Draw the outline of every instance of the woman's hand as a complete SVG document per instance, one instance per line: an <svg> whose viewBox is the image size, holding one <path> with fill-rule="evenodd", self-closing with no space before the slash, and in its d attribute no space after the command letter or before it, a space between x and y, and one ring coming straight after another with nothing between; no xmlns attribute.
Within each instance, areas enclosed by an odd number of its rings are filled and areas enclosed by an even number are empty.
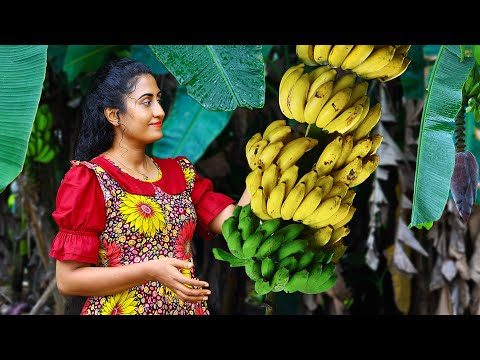
<svg viewBox="0 0 480 360"><path fill-rule="evenodd" d="M192 279L182 274L181 269L189 269L194 265L190 262L184 261L176 258L162 257L161 259L149 261L151 271L152 279L158 281L163 285L167 287L175 293L179 298L185 302L196 303L204 300L208 300L208 295L211 293L210 290L204 288L209 286L208 282Z"/></svg>

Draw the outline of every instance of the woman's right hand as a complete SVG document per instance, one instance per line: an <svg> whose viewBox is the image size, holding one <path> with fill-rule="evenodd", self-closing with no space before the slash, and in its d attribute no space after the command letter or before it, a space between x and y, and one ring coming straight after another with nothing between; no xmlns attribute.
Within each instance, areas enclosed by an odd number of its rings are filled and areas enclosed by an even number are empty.
<svg viewBox="0 0 480 360"><path fill-rule="evenodd" d="M159 258L161 259L149 261L152 277L154 280L158 281L163 285L167 287L175 293L179 298L185 302L195 303L208 300L208 295L211 293L209 289L204 289L210 285L204 281L193 279L182 274L181 269L190 269L193 265L193 263L174 258L166 257ZM191 288L187 286L185 286L190 284Z"/></svg>

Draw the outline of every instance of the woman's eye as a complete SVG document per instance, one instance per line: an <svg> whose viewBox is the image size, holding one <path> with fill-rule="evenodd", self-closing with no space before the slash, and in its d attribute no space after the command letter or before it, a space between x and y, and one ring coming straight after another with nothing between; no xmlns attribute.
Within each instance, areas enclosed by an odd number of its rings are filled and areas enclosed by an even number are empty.
<svg viewBox="0 0 480 360"><path fill-rule="evenodd" d="M151 103L151 101L149 100L145 101L142 103L147 106L149 106Z"/></svg>

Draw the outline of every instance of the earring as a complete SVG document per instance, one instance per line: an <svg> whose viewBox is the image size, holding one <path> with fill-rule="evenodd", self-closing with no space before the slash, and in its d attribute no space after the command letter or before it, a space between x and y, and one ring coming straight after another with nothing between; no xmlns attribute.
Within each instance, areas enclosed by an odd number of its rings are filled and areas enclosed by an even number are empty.
<svg viewBox="0 0 480 360"><path fill-rule="evenodd" d="M119 126L120 125L120 121L118 119L117 122L116 126Z"/></svg>

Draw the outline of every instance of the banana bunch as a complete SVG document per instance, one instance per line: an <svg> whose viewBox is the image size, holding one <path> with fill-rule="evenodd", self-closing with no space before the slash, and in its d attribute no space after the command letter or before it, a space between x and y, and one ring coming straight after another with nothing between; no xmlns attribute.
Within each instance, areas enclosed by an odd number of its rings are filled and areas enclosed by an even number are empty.
<svg viewBox="0 0 480 360"><path fill-rule="evenodd" d="M36 162L47 163L51 161L54 158L58 151L52 142L52 138L51 127L53 123L53 116L49 109L47 104L43 104L38 107L27 149L27 157Z"/></svg>
<svg viewBox="0 0 480 360"><path fill-rule="evenodd" d="M309 236L305 236L305 225L297 222L285 222L278 218L263 221L255 215L250 204L243 207L237 205L232 216L226 220L222 226L222 233L227 242L228 251L218 248L212 248L214 256L217 260L226 261L233 267L244 267L247 275L255 284L255 290L260 295L264 295L270 292L284 291L289 293L298 291L309 294L318 293L329 290L336 282L335 263L341 255L332 248L328 249L312 246L314 240L311 231Z"/></svg>
<svg viewBox="0 0 480 360"><path fill-rule="evenodd" d="M334 69L340 68L342 70L351 72L367 80L377 79L382 82L387 82L399 76L404 73L411 61L408 57L408 51L412 45L296 45L296 52L297 56L302 62L302 64L312 66L328 66Z"/></svg>

